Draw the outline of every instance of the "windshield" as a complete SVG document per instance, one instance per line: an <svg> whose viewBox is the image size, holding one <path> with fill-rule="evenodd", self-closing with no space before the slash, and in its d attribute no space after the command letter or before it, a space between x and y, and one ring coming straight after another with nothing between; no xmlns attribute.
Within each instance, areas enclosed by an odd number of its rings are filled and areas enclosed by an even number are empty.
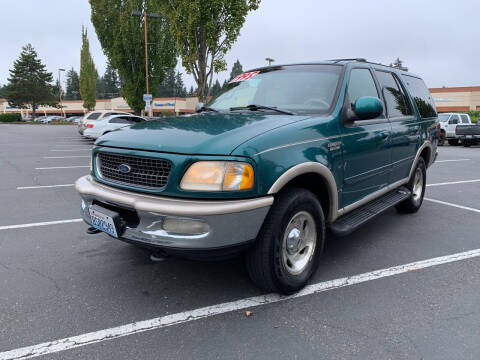
<svg viewBox="0 0 480 360"><path fill-rule="evenodd" d="M245 73L236 77L214 98L209 102L208 107L218 111L228 111L232 108L239 107L245 107L252 104L279 108L297 113L328 113L334 99L341 72L343 67L334 65L297 65L276 67Z"/></svg>
<svg viewBox="0 0 480 360"><path fill-rule="evenodd" d="M439 122L446 122L450 116L450 114L439 114L438 117Z"/></svg>

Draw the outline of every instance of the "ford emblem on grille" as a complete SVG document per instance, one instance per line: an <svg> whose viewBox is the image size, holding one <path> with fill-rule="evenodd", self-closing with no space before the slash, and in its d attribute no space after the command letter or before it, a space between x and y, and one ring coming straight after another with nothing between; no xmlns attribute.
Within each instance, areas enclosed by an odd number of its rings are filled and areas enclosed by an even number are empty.
<svg viewBox="0 0 480 360"><path fill-rule="evenodd" d="M130 173L131 169L132 170L130 166L127 164L122 164L118 166L118 171L122 173Z"/></svg>

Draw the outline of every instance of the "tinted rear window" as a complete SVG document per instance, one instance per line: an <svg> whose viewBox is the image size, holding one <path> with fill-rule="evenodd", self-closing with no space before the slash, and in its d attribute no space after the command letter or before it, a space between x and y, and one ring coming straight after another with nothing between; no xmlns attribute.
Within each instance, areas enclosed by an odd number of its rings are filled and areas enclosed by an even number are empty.
<svg viewBox="0 0 480 360"><path fill-rule="evenodd" d="M102 113L97 112L95 113L93 113L86 118L89 120L94 120L98 119L101 114Z"/></svg>
<svg viewBox="0 0 480 360"><path fill-rule="evenodd" d="M435 104L431 95L423 80L418 78L406 75L402 75L404 80L411 95L413 97L420 114L422 118L429 118L436 117L437 115Z"/></svg>

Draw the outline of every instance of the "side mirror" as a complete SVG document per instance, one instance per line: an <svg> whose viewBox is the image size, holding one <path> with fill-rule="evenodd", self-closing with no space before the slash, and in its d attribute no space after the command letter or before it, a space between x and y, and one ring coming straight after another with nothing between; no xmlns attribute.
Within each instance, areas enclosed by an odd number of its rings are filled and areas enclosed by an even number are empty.
<svg viewBox="0 0 480 360"><path fill-rule="evenodd" d="M379 98L375 97L366 96L364 97L358 98L354 105L353 111L358 118L362 120L373 119L377 117L383 113L383 103Z"/></svg>
<svg viewBox="0 0 480 360"><path fill-rule="evenodd" d="M195 107L195 112L197 112L197 113L201 111L201 109L206 105L202 102L200 102L196 104Z"/></svg>

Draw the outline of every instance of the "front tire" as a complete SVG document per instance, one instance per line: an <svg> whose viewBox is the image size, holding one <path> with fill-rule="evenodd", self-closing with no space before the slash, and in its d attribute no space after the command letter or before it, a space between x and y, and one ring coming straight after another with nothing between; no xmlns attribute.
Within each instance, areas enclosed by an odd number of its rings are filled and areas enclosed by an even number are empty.
<svg viewBox="0 0 480 360"><path fill-rule="evenodd" d="M418 211L422 205L425 191L426 183L426 167L424 159L420 157L417 163L415 170L412 175L412 177L406 187L412 192L411 197L395 206L400 213L414 213Z"/></svg>
<svg viewBox="0 0 480 360"><path fill-rule="evenodd" d="M457 139L449 139L448 142L449 145L453 146L457 146L459 144L459 140Z"/></svg>
<svg viewBox="0 0 480 360"><path fill-rule="evenodd" d="M268 291L289 294L293 293L303 288L317 267L320 255L323 250L325 235L325 221L323 211L317 197L311 192L305 189L295 188L290 188L278 194L274 203L264 222L254 245L247 254L246 259L247 270L253 282L259 287Z"/></svg>

